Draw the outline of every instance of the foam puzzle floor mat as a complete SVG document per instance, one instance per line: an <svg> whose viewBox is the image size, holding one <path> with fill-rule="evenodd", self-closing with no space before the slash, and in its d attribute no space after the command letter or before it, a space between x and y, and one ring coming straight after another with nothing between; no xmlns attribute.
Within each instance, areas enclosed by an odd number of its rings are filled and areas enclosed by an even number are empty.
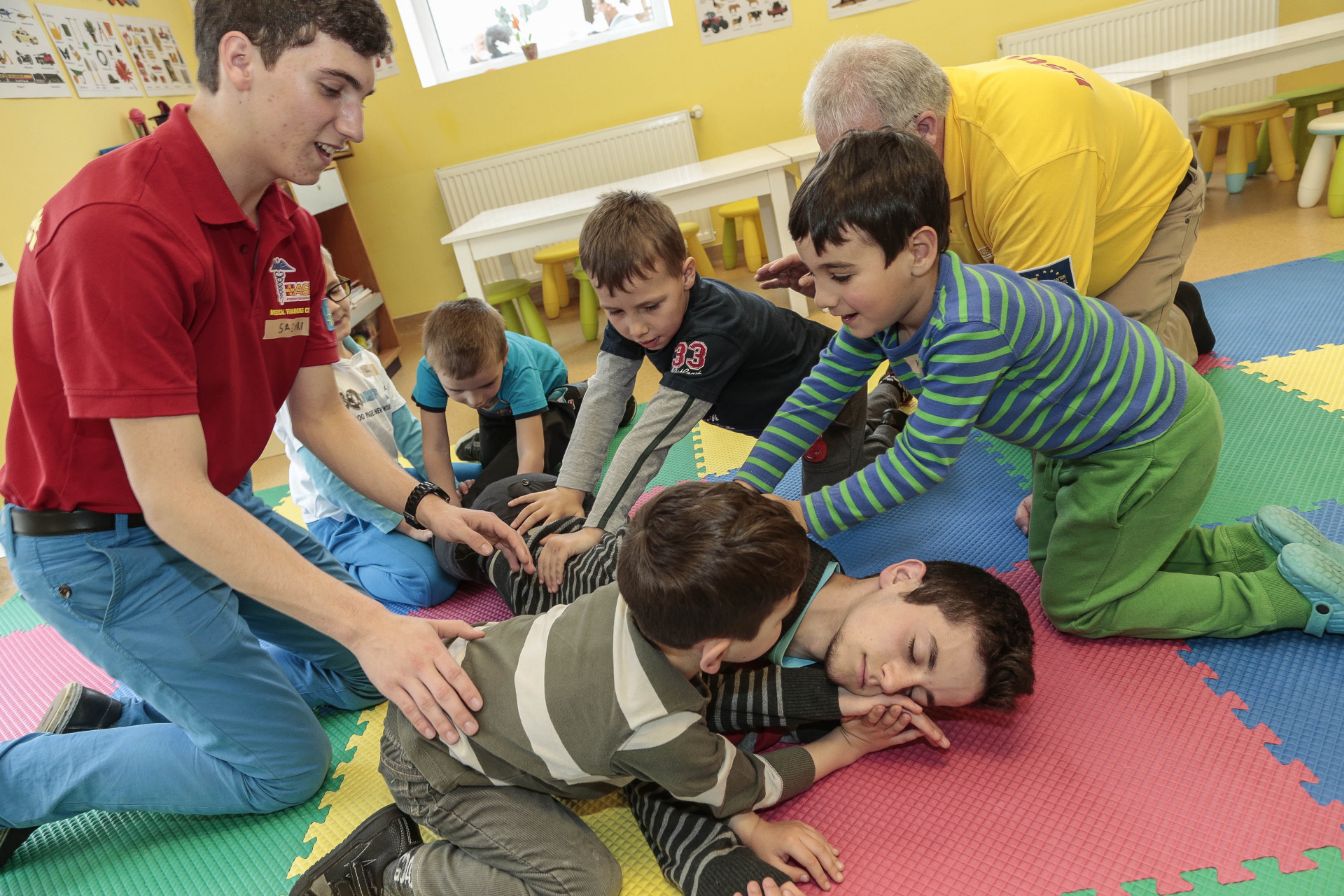
<svg viewBox="0 0 1344 896"><path fill-rule="evenodd" d="M850 573L866 574L905 557L958 559L990 568L1024 594L1037 632L1037 692L1010 715L971 709L938 712L954 748L944 753L919 744L870 756L772 812L812 823L840 848L848 873L836 894L1046 894L1199 894L1203 896L1338 896L1344 887L1344 639L1284 632L1236 641L1149 642L1127 639L1091 642L1058 634L1043 620L1024 539L1011 524L1012 509L1029 488L1029 456L1018 448L976 435L950 477L929 494L830 543ZM1222 403L1227 429L1216 483L1198 518L1203 525L1245 519L1264 503L1283 503L1302 511L1332 538L1344 536L1344 254L1268 268L1199 284L1219 345L1201 364ZM390 797L377 773L377 744L385 708L330 714L320 717L333 745L332 771L322 791L303 805L274 815L207 818L96 812L41 827L0 873L0 895L221 896L286 893L297 875ZM0 741L29 732L60 685L73 679L110 693L117 684L67 646L19 597L0 605ZM663 879L628 810L616 796L575 807L623 862L626 896L676 893ZM655 484L732 475L751 441L704 425L675 447ZM465 586L452 600L418 614L482 621L508 615L492 590ZM282 487L262 495L291 519L299 516ZM798 494L796 468L779 491Z"/></svg>

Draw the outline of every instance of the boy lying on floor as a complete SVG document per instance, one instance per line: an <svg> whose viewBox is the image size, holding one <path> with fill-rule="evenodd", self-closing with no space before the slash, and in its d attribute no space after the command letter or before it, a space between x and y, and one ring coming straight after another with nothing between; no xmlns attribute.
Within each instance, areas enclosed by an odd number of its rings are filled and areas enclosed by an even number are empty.
<svg viewBox="0 0 1344 896"><path fill-rule="evenodd" d="M1018 594L980 568L958 563L906 560L889 565L873 578L847 577L828 551L809 541L809 561L796 608L784 619L783 634L766 655L772 665L710 677L709 725L719 732L833 722L862 708L859 695L902 694L927 707L977 705L1010 709L1017 695L1032 693L1032 630ZM801 873L778 858L763 859L742 846L727 826L700 808L672 799L654 786L635 781L624 792L666 876L685 893L706 896L736 893L773 893ZM436 555L448 574L495 586L515 613L541 613L558 604L567 604L616 580L622 532L606 535L595 548L568 560L559 591L552 594L539 576L512 574L503 555L476 560L447 543L436 543ZM477 508L499 514L508 523L519 510L510 501L554 486L552 476L521 476L499 481L482 493ZM583 527L583 517L568 517L530 531L525 537L534 555L543 539ZM916 720L930 742L944 746L947 740L925 716Z"/></svg>
<svg viewBox="0 0 1344 896"><path fill-rule="evenodd" d="M904 695L876 696L858 708L861 713L811 743L756 756L709 730L704 715L709 696L700 676L717 673L723 663L754 661L770 649L793 610L807 569L806 538L784 506L732 483L680 482L649 501L631 521L618 564L617 583L539 616L519 616L450 643L450 651L483 690L478 732L453 743L424 739L400 712L389 706L379 766L402 812L380 811L299 880L295 894L385 893L397 896L441 894L620 893L621 867L579 818L555 798L592 799L633 781L651 782L680 798L706 807L759 855L792 859L825 889L843 879L843 866L823 836L802 822L765 822L754 810L774 805L871 752L926 735L946 744L919 705ZM414 821L444 838L423 845Z"/></svg>

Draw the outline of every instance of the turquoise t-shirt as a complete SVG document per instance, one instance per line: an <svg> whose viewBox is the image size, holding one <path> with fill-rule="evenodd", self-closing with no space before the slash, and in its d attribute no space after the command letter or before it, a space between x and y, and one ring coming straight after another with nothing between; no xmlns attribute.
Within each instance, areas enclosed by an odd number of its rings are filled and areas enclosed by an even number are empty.
<svg viewBox="0 0 1344 896"><path fill-rule="evenodd" d="M800 623L810 608L812 602L820 591L838 569L838 562L832 560L825 567L814 590L788 630L784 632L768 653L767 658L770 663L788 668L794 668L815 665L816 661L799 657L785 656L786 652L795 636Z"/></svg>
<svg viewBox="0 0 1344 896"><path fill-rule="evenodd" d="M522 334L506 330L508 348L499 395L494 405L479 411L482 415L501 418L518 418L532 416L545 410L549 400L558 398L568 379L566 366L560 354L552 347ZM448 396L437 375L425 358L418 363L412 398L420 408L433 412L442 412L447 408Z"/></svg>

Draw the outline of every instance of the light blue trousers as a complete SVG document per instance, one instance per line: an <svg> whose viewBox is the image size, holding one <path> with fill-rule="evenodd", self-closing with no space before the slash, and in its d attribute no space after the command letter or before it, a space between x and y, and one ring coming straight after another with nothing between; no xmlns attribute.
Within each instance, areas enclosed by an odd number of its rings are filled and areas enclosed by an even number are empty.
<svg viewBox="0 0 1344 896"><path fill-rule="evenodd" d="M323 784L330 761L330 743L310 708L323 705L349 709L364 708L382 700L350 652L335 641L233 589L165 544L149 528L120 525L113 531L50 537L14 536L7 506L0 533L16 582L32 607L81 653L134 692L115 728L60 735L33 734L0 744L0 827L25 827L62 819L89 810L142 810L196 814L272 812L305 801ZM322 570L348 584L355 584L335 558L299 527L268 509L252 492L250 477L229 496Z"/></svg>

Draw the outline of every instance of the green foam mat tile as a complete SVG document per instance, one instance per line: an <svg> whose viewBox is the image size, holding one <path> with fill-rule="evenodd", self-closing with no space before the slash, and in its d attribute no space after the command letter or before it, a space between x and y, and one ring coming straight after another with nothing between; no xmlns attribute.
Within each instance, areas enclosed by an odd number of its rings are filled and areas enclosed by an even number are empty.
<svg viewBox="0 0 1344 896"><path fill-rule="evenodd" d="M45 623L28 604L21 594L16 594L0 605L0 634L30 630Z"/></svg>
<svg viewBox="0 0 1344 896"><path fill-rule="evenodd" d="M1265 504L1279 504L1308 511L1321 501L1344 499L1344 414L1329 412L1249 373L1236 369L1213 369L1207 377L1219 397L1225 421L1225 435L1216 480L1196 519L1196 524L1225 523L1248 517Z"/></svg>
<svg viewBox="0 0 1344 896"><path fill-rule="evenodd" d="M1217 869L1207 868L1185 872L1180 875L1193 887L1185 892L1185 896L1337 896L1344 891L1344 861L1337 846L1304 851L1303 855L1316 864L1316 868L1287 873L1282 871L1276 858L1262 858L1243 862L1245 873L1233 872L1240 879L1223 883ZM1123 884L1124 890L1132 896L1159 896L1160 892L1151 878Z"/></svg>
<svg viewBox="0 0 1344 896"><path fill-rule="evenodd" d="M65 821L42 826L0 872L0 892L6 896L276 896L289 893L285 876L296 855L309 851L303 840L311 823L322 818L321 799L333 785L330 777L326 788L298 807L266 815L188 816L133 812L115 813L89 812ZM348 743L356 732L358 712L340 712L318 716L333 746L333 768L349 759Z"/></svg>

